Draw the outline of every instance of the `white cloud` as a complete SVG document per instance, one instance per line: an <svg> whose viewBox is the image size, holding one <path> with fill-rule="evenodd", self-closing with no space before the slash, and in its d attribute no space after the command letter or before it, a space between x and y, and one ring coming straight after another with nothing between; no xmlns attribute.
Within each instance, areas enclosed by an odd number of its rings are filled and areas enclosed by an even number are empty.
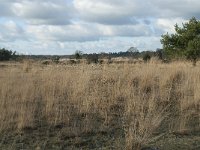
<svg viewBox="0 0 200 150"><path fill-rule="evenodd" d="M176 32L175 31L174 25L177 24L180 26L181 26L183 21L184 22L188 21L181 18L168 19L164 18L160 18L158 19L157 19L154 25L154 27L158 30L162 30L163 33L168 33L166 32L172 33Z"/></svg>
<svg viewBox="0 0 200 150"><path fill-rule="evenodd" d="M153 33L148 25L144 24L130 25L121 25L123 26L117 25L104 25L100 24L84 23L74 23L76 24L72 24L64 26L41 25L39 26L31 25L27 27L27 33L31 34L32 35L38 40L45 41L80 41L78 42L92 41L99 40L103 38L119 36L117 37L131 37L148 36L153 35Z"/></svg>
<svg viewBox="0 0 200 150"><path fill-rule="evenodd" d="M31 0L0 0L0 45L17 49L22 52L26 51L30 51L33 53L52 53L70 53L75 49L84 49L89 52L92 49L102 49L127 50L127 46L134 46L140 49L152 49L160 46L159 39L161 34L163 34L167 32L172 33L174 32L174 26L176 23L180 24L193 16L200 18L200 1L196 0L167 0L163 1L159 0L150 0L146 1L136 0Z"/></svg>

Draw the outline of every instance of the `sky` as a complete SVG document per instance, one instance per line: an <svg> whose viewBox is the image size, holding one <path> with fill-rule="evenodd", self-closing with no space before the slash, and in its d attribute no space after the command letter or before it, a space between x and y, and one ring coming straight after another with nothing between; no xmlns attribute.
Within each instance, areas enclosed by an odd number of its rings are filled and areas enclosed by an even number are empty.
<svg viewBox="0 0 200 150"><path fill-rule="evenodd" d="M170 33L174 33L174 26L176 23L180 25L192 17L200 18L200 0L0 0L0 48L8 48L21 54L44 55L64 55L73 54L77 49L86 53L115 52L126 51L131 47L137 47L140 51L147 50L155 50L158 48L162 48L160 41L162 34Z"/></svg>

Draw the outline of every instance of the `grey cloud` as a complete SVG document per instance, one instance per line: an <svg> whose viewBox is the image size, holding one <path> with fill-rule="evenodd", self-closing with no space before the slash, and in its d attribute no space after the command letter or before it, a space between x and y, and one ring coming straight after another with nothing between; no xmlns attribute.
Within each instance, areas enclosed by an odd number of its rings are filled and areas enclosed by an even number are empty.
<svg viewBox="0 0 200 150"><path fill-rule="evenodd" d="M32 0L34 1L26 0L1 0L0 4L0 15L5 17L6 16L10 16L17 17L25 21L30 24L35 24L42 25L40 24L51 25L64 25L69 24L75 20L79 20L87 22L95 22L100 24L111 25L122 25L139 24L138 18L143 19L147 21L149 17L160 18L178 17L189 18L192 16L200 17L200 11L199 13L200 5L200 1L196 0L175 0L177 1L171 0L162 1L160 0L152 0L141 2L141 0L91 0L42 0Z"/></svg>
<svg viewBox="0 0 200 150"><path fill-rule="evenodd" d="M117 36L137 37L140 36L149 36L153 33L152 32L148 26L142 24L138 25L131 25L133 26L129 25L120 26L114 27L116 26L112 27L114 35Z"/></svg>
<svg viewBox="0 0 200 150"><path fill-rule="evenodd" d="M10 20L8 21L0 24L0 41L9 42L21 40L26 40L24 41L28 40L27 36L23 28L14 22L15 21Z"/></svg>
<svg viewBox="0 0 200 150"><path fill-rule="evenodd" d="M39 24L54 25L58 25L69 24L72 17L73 8L62 1L62 3L60 0L60 3L51 1L25 1L18 3L14 3L12 8L16 15L17 16L23 19L29 23L30 24L36 24L41 25Z"/></svg>
<svg viewBox="0 0 200 150"><path fill-rule="evenodd" d="M11 9L10 8L10 4L8 3L0 3L0 17L6 17L13 16L14 15Z"/></svg>
<svg viewBox="0 0 200 150"><path fill-rule="evenodd" d="M150 25L151 23L151 21L147 19L144 19L143 21L146 25Z"/></svg>
<svg viewBox="0 0 200 150"><path fill-rule="evenodd" d="M151 3L151 7L149 8L156 10L155 12L156 13L152 15L155 17L172 18L176 17L189 18L191 18L193 16L194 16L198 17L200 13L199 14L200 5L200 1L198 0L167 0L163 1L159 0L152 0ZM198 14L198 16L195 15Z"/></svg>
<svg viewBox="0 0 200 150"><path fill-rule="evenodd" d="M86 0L78 1L80 0L74 0L74 4L73 2L75 8L79 14L80 19L81 19L92 22L96 22L102 24L111 24L113 25L118 24L116 25L125 24L135 24L138 22L131 16L129 16L131 12L130 10L134 8L130 5L126 5L126 2L117 0L115 1L111 0L109 1L101 0L103 1L93 0L94 1Z"/></svg>
<svg viewBox="0 0 200 150"><path fill-rule="evenodd" d="M122 16L112 15L112 17L100 16L99 17L95 16L88 16L83 19L90 22L92 22L90 21L95 22L106 25L125 25L138 24L138 21L134 18Z"/></svg>
<svg viewBox="0 0 200 150"><path fill-rule="evenodd" d="M196 0L175 0L177 1L171 0L164 0L166 1L156 0L143 1L139 0L126 0L122 1L116 0L118 1L110 0L92 0L94 1L88 0L74 0L74 5L76 9L79 13L80 18L87 21L93 22L97 22L103 24L133 24L138 22L133 21L132 23L131 18L137 19L138 18L148 19L149 17L160 18L160 17L164 18L181 17L185 18L189 18L193 16L199 17L200 15L199 8L200 10L200 1Z"/></svg>

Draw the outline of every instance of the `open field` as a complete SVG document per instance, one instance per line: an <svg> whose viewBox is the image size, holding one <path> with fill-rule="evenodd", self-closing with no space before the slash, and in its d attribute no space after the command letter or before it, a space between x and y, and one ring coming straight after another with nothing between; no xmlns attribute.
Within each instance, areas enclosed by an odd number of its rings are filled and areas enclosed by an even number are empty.
<svg viewBox="0 0 200 150"><path fill-rule="evenodd" d="M30 62L20 63L0 63L0 149L69 149L133 149L138 150L142 149L161 150L196 150L200 149L200 63L194 68L191 63L185 62L175 62L168 64L156 63L158 62L127 64L129 63L117 64L88 65L84 64L70 65L44 65L37 63Z"/></svg>

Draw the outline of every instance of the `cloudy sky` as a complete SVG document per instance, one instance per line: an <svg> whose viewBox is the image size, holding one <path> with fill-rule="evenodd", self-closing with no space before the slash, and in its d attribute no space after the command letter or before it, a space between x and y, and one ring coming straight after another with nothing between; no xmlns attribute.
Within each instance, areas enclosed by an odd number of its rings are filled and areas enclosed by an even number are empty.
<svg viewBox="0 0 200 150"><path fill-rule="evenodd" d="M8 49L16 50L20 53L27 54L73 54L77 50L81 50L86 53L120 51L125 51L132 46L136 47L140 50L154 50L162 47L160 43L160 36L165 33L173 33L174 24L176 23L180 24L186 21L194 15L198 20L200 17L200 0L0 0L0 48L4 47Z"/></svg>

